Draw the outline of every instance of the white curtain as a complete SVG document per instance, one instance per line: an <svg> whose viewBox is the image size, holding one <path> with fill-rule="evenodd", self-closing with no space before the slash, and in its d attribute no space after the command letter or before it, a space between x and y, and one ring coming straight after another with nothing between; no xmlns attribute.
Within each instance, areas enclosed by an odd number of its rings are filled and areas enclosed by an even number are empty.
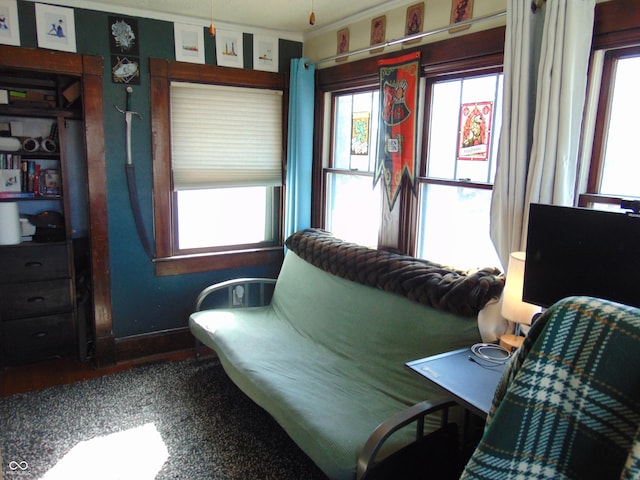
<svg viewBox="0 0 640 480"><path fill-rule="evenodd" d="M531 0L508 0L506 37L505 41L503 122L498 153L498 167L494 185L491 209L491 236L504 268L508 263L509 253L525 249L529 203L573 204L582 116L585 101L588 65L595 7L595 0L547 0L546 5L535 13L531 9Z"/></svg>

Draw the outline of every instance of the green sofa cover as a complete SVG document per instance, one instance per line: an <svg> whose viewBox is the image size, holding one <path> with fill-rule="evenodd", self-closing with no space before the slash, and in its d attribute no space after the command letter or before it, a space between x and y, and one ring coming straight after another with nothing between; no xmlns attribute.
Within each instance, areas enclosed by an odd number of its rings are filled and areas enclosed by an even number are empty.
<svg viewBox="0 0 640 480"><path fill-rule="evenodd" d="M379 424L393 415L423 400L442 396L437 389L405 368L405 362L470 345L480 340L476 319L424 305L399 294L350 280L312 265L290 249L286 254L270 305L259 307L207 310L191 314L189 324L194 336L217 353L226 372L238 387L254 401L271 414L297 444L332 479L354 479L358 456L367 439ZM385 447L385 455L409 442L408 435L395 435ZM496 274L496 284L501 287L503 279Z"/></svg>

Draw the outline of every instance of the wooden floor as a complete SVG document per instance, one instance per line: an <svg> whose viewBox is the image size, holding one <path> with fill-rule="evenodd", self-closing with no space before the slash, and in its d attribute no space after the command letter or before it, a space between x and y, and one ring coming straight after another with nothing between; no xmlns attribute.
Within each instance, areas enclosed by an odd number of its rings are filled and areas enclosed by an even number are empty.
<svg viewBox="0 0 640 480"><path fill-rule="evenodd" d="M57 385L66 384L110 374L125 370L144 363L166 360L181 360L194 356L194 351L190 349L182 351L150 357L147 357L99 369L95 368L91 362L82 362L78 359L68 358L63 358L21 366L7 368L0 371L0 397L42 389Z"/></svg>

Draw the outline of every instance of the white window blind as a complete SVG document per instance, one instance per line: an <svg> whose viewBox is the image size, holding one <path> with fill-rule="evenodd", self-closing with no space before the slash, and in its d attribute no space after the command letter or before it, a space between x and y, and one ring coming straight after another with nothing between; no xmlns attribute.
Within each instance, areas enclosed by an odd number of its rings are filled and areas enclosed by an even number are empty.
<svg viewBox="0 0 640 480"><path fill-rule="evenodd" d="M171 82L171 131L173 186L175 190L251 186L277 186L282 184L282 92L273 90Z"/></svg>

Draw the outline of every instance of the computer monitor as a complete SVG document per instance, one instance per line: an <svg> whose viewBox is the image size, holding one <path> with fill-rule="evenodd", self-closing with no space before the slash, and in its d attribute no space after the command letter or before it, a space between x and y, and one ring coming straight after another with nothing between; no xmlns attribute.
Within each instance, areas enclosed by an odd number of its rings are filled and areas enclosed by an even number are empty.
<svg viewBox="0 0 640 480"><path fill-rule="evenodd" d="M560 299L573 295L585 295L612 300L624 304L640 307L640 216L622 212L601 211L592 209L535 204L531 204L529 216L523 294L523 301L547 308Z"/></svg>

